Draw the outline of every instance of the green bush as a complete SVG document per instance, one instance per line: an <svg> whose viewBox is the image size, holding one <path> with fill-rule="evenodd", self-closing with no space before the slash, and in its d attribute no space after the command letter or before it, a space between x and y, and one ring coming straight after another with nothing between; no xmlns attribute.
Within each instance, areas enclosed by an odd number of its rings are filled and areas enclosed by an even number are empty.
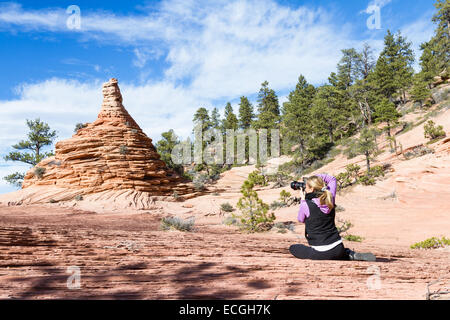
<svg viewBox="0 0 450 320"><path fill-rule="evenodd" d="M450 246L450 239L443 237L441 239L434 237L433 237L420 242L416 243L410 246L411 249L420 249L418 248L427 249L434 249L447 246Z"/></svg>
<svg viewBox="0 0 450 320"><path fill-rule="evenodd" d="M221 206L221 210L225 212L233 212L235 210L233 206L229 203L228 202L226 203L222 203Z"/></svg>
<svg viewBox="0 0 450 320"><path fill-rule="evenodd" d="M360 166L356 164L351 164L346 166L346 171L341 173L336 176L338 189L340 190L345 188L353 184L358 182L358 181Z"/></svg>
<svg viewBox="0 0 450 320"><path fill-rule="evenodd" d="M195 222L194 218L193 218L186 220L176 217L166 217L161 220L161 226L162 230L166 231L168 230L175 229L181 231L192 231Z"/></svg>
<svg viewBox="0 0 450 320"><path fill-rule="evenodd" d="M200 173L196 173L193 180L194 188L198 191L202 191L206 189L206 187L205 185L208 181L208 177L206 174Z"/></svg>
<svg viewBox="0 0 450 320"><path fill-rule="evenodd" d="M347 172L343 172L336 175L336 177L338 190L341 190L351 185L351 180Z"/></svg>
<svg viewBox="0 0 450 320"><path fill-rule="evenodd" d="M196 191L202 191L206 189L205 184L203 182L199 181L194 181L193 184L194 182L194 187Z"/></svg>
<svg viewBox="0 0 450 320"><path fill-rule="evenodd" d="M338 224L336 225L337 231L338 229L339 234L342 234L348 231L353 225L350 221L338 219Z"/></svg>
<svg viewBox="0 0 450 320"><path fill-rule="evenodd" d="M273 188L280 188L286 186L291 178L288 173L279 170L276 174L268 175L266 175L266 181L269 182L275 182L273 186Z"/></svg>
<svg viewBox="0 0 450 320"><path fill-rule="evenodd" d="M34 176L38 178L38 179L42 179L46 171L46 169L41 167L35 167L34 172Z"/></svg>
<svg viewBox="0 0 450 320"><path fill-rule="evenodd" d="M254 232L260 232L269 230L273 221L275 220L275 215L272 213L268 215L269 206L262 201L258 196L256 191L254 189L254 184L250 179L243 182L241 189L242 197L238 200L237 206L241 213L240 215L232 215L241 221L241 228L243 231Z"/></svg>
<svg viewBox="0 0 450 320"><path fill-rule="evenodd" d="M74 133L77 133L79 130L84 128L87 127L87 124L79 123L77 123L74 130Z"/></svg>
<svg viewBox="0 0 450 320"><path fill-rule="evenodd" d="M291 197L291 193L284 190L283 189L280 193L280 198L279 198L283 203L287 204L288 199Z"/></svg>
<svg viewBox="0 0 450 320"><path fill-rule="evenodd" d="M83 196L81 195L77 195L75 198L76 201L82 201L83 200Z"/></svg>
<svg viewBox="0 0 450 320"><path fill-rule="evenodd" d="M385 175L384 171L384 167L382 165L378 165L373 167L372 167L369 172L369 175L374 178L380 177L384 177Z"/></svg>
<svg viewBox="0 0 450 320"><path fill-rule="evenodd" d="M256 186L267 186L267 182L264 176L259 173L259 171L255 170L248 175L248 181L252 183Z"/></svg>
<svg viewBox="0 0 450 320"><path fill-rule="evenodd" d="M364 175L359 178L358 182L365 186L374 185L376 184L375 178L374 178L370 176Z"/></svg>
<svg viewBox="0 0 450 320"><path fill-rule="evenodd" d="M425 138L427 138L431 140L441 137L443 137L446 135L442 125L436 126L434 122L435 121L429 120L424 126L424 134Z"/></svg>
<svg viewBox="0 0 450 320"><path fill-rule="evenodd" d="M238 227L239 223L239 222L237 218L235 217L229 216L231 217L227 217L223 220L223 224L228 225L226 226L237 225Z"/></svg>
<svg viewBox="0 0 450 320"><path fill-rule="evenodd" d="M275 223L273 226L274 229L287 230L294 231L295 226L294 223L290 222L277 222L279 223ZM279 230L278 232L280 232Z"/></svg>
<svg viewBox="0 0 450 320"><path fill-rule="evenodd" d="M343 236L344 239L348 241L358 242L362 242L363 239L365 239L359 236L355 235L348 234L350 235L347 235Z"/></svg>
<svg viewBox="0 0 450 320"><path fill-rule="evenodd" d="M274 201L270 204L269 208L272 210L274 210L285 207L288 205L284 202L278 201Z"/></svg>
<svg viewBox="0 0 450 320"><path fill-rule="evenodd" d="M194 180L194 176L191 174L187 172L183 172L182 175L182 177L189 181L193 181Z"/></svg>
<svg viewBox="0 0 450 320"><path fill-rule="evenodd" d="M119 153L123 155L126 155L128 153L128 149L127 146L123 145L122 144L119 148Z"/></svg>

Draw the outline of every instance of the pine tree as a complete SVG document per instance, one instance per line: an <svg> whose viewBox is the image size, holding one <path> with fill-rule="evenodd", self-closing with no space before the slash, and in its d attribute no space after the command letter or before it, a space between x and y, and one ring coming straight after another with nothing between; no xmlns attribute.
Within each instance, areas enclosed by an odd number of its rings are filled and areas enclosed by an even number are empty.
<svg viewBox="0 0 450 320"><path fill-rule="evenodd" d="M285 149L289 149L292 145L298 145L299 147L300 154L305 154L306 142L312 128L311 117L310 110L316 90L312 85L308 84L303 75L300 75L295 90L289 93L288 101L283 104L282 113L282 134L285 145Z"/></svg>
<svg viewBox="0 0 450 320"><path fill-rule="evenodd" d="M373 159L373 154L377 151L376 142L376 129L363 128L358 139L351 144L347 150L344 152L348 154L350 153L354 155L364 155L366 159L367 173L368 177L370 173L370 163Z"/></svg>
<svg viewBox="0 0 450 320"><path fill-rule="evenodd" d="M377 100L378 100L373 86L371 82L366 79L362 79L357 81L349 90L350 95L357 105L362 121L362 127L371 126L374 111L373 107Z"/></svg>
<svg viewBox="0 0 450 320"><path fill-rule="evenodd" d="M352 85L357 79L360 73L359 69L359 65L362 58L353 47L349 49L345 49L341 51L343 56L337 66L338 72L338 78L340 82L344 85L344 89L346 89Z"/></svg>
<svg viewBox="0 0 450 320"><path fill-rule="evenodd" d="M240 98L239 111L239 127L244 130L249 129L251 126L255 117L253 107L251 103L249 101L247 97L243 96Z"/></svg>
<svg viewBox="0 0 450 320"><path fill-rule="evenodd" d="M233 109L230 103L228 102L225 108L224 114L224 118L222 126L224 130L229 129L237 130L238 126L238 120L236 116L233 111Z"/></svg>
<svg viewBox="0 0 450 320"><path fill-rule="evenodd" d="M447 0L439 0L435 2L435 6L438 11L433 17L432 21L438 25L434 36L431 40L431 45L435 56L436 70L439 72L445 69L445 68L449 69L450 65L450 2Z"/></svg>
<svg viewBox="0 0 450 320"><path fill-rule="evenodd" d="M313 106L311 110L311 119L313 126L319 129L325 129L327 135L330 143L333 144L338 136L342 137L343 133L348 127L349 122L348 120L352 112L353 107L352 102L350 102L347 90L342 90L338 87L331 85L324 85L317 89L317 93L314 100Z"/></svg>
<svg viewBox="0 0 450 320"><path fill-rule="evenodd" d="M279 128L280 114L280 110L279 105L278 98L274 90L270 89L268 85L269 83L267 81L263 82L258 95L258 111L257 120L254 126L258 129L263 128L268 129L272 129Z"/></svg>
<svg viewBox="0 0 450 320"><path fill-rule="evenodd" d="M199 158L196 162L196 170L199 171L206 169L209 176L210 169L204 160L205 151L208 146L209 142L205 141L203 138L204 133L212 128L212 123L207 109L201 106L196 112L193 117L194 127L193 131L195 134L195 141L202 141L201 150L197 150L194 142L194 159L198 154L198 156L202 155L201 160ZM197 127L201 129L201 131L196 131Z"/></svg>
<svg viewBox="0 0 450 320"><path fill-rule="evenodd" d="M420 64L421 68L420 75L421 79L427 84L429 89L431 89L431 83L433 82L433 78L446 69L450 69L450 10L450 3L447 1L438 1L434 5L438 11L435 14L432 19L437 25L433 37L428 42L422 43L420 49L422 50L422 54L420 58Z"/></svg>
<svg viewBox="0 0 450 320"><path fill-rule="evenodd" d="M374 85L378 94L392 101L399 93L402 97L403 102L405 102L405 91L412 83L413 76L414 72L412 66L414 61L414 57L410 42L407 42L400 32L396 36L388 30L384 40L384 48L379 57L373 73L370 76L370 80Z"/></svg>
<svg viewBox="0 0 450 320"><path fill-rule="evenodd" d="M399 118L401 117L401 115L397 110L395 104L390 101L386 98L383 98L375 107L375 114L377 123L386 123L387 125L386 132L387 130L388 137L391 137L391 127L392 125L397 123Z"/></svg>
<svg viewBox="0 0 450 320"><path fill-rule="evenodd" d="M211 128L212 127L212 123L207 109L203 107L202 107L198 109L194 115L193 120L194 124L201 124L202 132L203 132Z"/></svg>
<svg viewBox="0 0 450 320"><path fill-rule="evenodd" d="M359 75L359 78L364 79L362 80L367 79L369 75L372 71L375 65L375 61L373 57L373 51L369 44L365 43L361 52L358 54L359 58L357 62L357 71Z"/></svg>
<svg viewBox="0 0 450 320"><path fill-rule="evenodd" d="M437 64L434 57L433 53L432 46L430 42L426 42L421 45L422 54L420 58L420 62L421 70L419 74L421 79L430 88L433 81L434 76L438 75L438 68L436 68Z"/></svg>
<svg viewBox="0 0 450 320"><path fill-rule="evenodd" d="M212 112L211 115L211 127L214 129L218 129L220 128L220 124L221 122L220 117L219 110L215 107Z"/></svg>
<svg viewBox="0 0 450 320"><path fill-rule="evenodd" d="M248 180L245 180L241 188L242 197L239 200L237 204L237 208L241 211L241 215L232 215L235 217L240 219L242 229L249 232L255 232L264 231L271 228L268 227L275 219L274 213L268 214L269 206L262 201L258 196L257 192L253 189L254 187L254 183Z"/></svg>
<svg viewBox="0 0 450 320"><path fill-rule="evenodd" d="M171 130L161 133L162 139L156 143L156 147L157 151L161 157L161 159L166 163L168 167L173 169L182 175L183 171L183 165L175 165L172 160L172 152L176 145L178 145L180 142L173 129L169 129Z"/></svg>
<svg viewBox="0 0 450 320"><path fill-rule="evenodd" d="M28 140L23 140L12 146L16 151L11 152L3 158L6 161L16 161L25 163L30 165L35 166L45 158L53 156L53 152L42 152L42 149L47 146L51 145L57 136L55 131L50 129L49 125L38 118L34 120L27 120L26 122L29 129L28 135ZM5 177L4 180L19 187L20 187L25 174L17 172Z"/></svg>
<svg viewBox="0 0 450 320"><path fill-rule="evenodd" d="M428 88L427 83L428 82L423 79L422 78L422 74L420 73L415 76L415 77L413 86L411 92L411 96L414 102L419 102L421 107L423 107L424 102L431 97L431 90Z"/></svg>

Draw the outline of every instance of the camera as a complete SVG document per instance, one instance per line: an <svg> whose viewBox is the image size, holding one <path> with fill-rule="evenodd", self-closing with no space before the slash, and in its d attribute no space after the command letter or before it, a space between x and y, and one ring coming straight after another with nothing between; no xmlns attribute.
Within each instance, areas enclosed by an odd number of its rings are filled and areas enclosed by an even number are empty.
<svg viewBox="0 0 450 320"><path fill-rule="evenodd" d="M295 181L291 182L290 187L294 190L300 190L305 191L306 185L306 177L305 179L304 177L302 182Z"/></svg>

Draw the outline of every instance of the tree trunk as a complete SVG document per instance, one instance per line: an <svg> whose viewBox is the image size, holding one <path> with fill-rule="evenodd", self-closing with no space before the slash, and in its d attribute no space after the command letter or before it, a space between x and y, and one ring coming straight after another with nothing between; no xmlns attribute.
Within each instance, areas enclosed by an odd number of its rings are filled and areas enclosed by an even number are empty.
<svg viewBox="0 0 450 320"><path fill-rule="evenodd" d="M397 156L397 143L394 135L393 143L394 141L394 147L395 153Z"/></svg>
<svg viewBox="0 0 450 320"><path fill-rule="evenodd" d="M367 172L367 176L369 176L370 166L370 162L369 153L367 150L365 153L366 158Z"/></svg>

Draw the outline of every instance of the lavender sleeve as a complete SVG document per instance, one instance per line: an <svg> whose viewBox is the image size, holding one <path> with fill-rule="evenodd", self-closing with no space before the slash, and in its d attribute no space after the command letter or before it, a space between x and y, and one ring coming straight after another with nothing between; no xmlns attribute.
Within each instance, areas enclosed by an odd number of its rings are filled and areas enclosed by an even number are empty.
<svg viewBox="0 0 450 320"><path fill-rule="evenodd" d="M330 175L324 174L318 174L317 176L321 177L327 185L330 192L332 193L333 197L333 203L335 200L336 193L337 187L337 181L335 177Z"/></svg>
<svg viewBox="0 0 450 320"><path fill-rule="evenodd" d="M302 223L304 223L305 219L308 218L310 214L308 205L307 204L305 200L301 200L300 207L298 215L298 221Z"/></svg>

